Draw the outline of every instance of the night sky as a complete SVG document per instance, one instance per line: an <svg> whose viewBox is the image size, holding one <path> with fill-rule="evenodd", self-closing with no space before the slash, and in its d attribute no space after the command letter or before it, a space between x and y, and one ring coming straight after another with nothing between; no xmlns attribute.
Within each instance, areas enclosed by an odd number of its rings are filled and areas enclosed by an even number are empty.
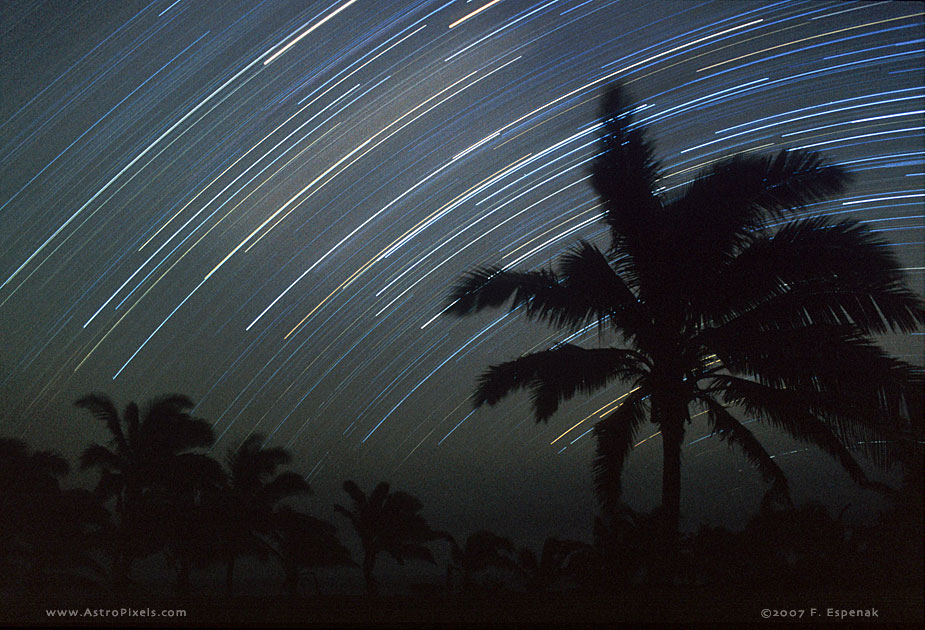
<svg viewBox="0 0 925 630"><path fill-rule="evenodd" d="M857 178L843 196L805 211L861 220L894 246L915 291L923 290L925 167L923 4L822 2L394 1L231 1L2 2L0 27L0 432L75 457L89 442L106 440L105 429L72 402L90 391L105 391L120 405L177 390L197 402L196 413L214 423L219 456L256 431L290 450L317 493L311 503L324 516L348 477L367 489L382 478L422 498L428 519L460 537L483 526L518 539L557 534L589 539L594 506L590 470L593 414L625 392L619 387L565 404L548 425L534 425L526 393L473 412L468 396L483 368L565 339L566 335L497 310L462 320L441 315L451 283L476 265L546 266L579 238L608 242L587 168L596 150L598 104L605 85L619 78L627 84L663 162L665 192L680 191L703 167L732 153L811 147L849 168ZM763 489L760 476L695 418L683 446L682 513L687 528L704 521L738 524L755 510ZM835 507L873 505L833 463L756 423L749 425L792 478L796 499L818 498ZM658 504L660 441L641 442L628 460L626 498L639 509ZM922 335L884 338L887 349L914 363L923 363ZM589 348L601 342L592 329L571 339Z"/></svg>

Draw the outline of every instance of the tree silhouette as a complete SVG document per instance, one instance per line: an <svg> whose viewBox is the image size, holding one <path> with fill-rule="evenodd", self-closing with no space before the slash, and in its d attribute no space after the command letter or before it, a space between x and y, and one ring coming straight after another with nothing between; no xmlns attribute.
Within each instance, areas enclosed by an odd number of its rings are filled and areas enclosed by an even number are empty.
<svg viewBox="0 0 925 630"><path fill-rule="evenodd" d="M677 194L659 193L660 167L644 128L634 123L630 99L619 85L604 95L599 153L591 167L591 181L605 208L603 219L611 232L608 251L582 241L560 258L559 270L515 271L497 267L482 267L463 277L451 292L449 313L459 316L510 303L510 311L522 310L527 317L569 331L596 324L602 338L608 330L621 338L623 347L582 348L568 343L489 367L476 384L474 405L494 404L516 389L531 389L535 420L546 422L564 401L620 382L629 390L620 405L596 425L595 485L606 510L619 500L621 471L642 423L649 419L661 432L663 459L661 525L665 559L676 558L680 506L680 448L692 408L704 411L713 430L741 451L771 485L768 498L789 502L787 481L781 469L747 427L727 408L734 407L834 457L858 484L873 486L851 452L856 449L884 467L895 459L897 421L909 392L922 387L922 370L887 355L868 338L874 333L913 331L924 319L922 299L905 287L900 265L885 244L858 222L813 216L784 221L796 211L841 192L850 179L845 171L809 151L783 151L768 157L741 155L719 161Z"/></svg>
<svg viewBox="0 0 925 630"><path fill-rule="evenodd" d="M34 595L49 588L75 587L96 590L100 569L92 553L100 544L100 535L107 525L108 513L90 492L82 489L64 489L59 480L69 472L69 465L60 455L47 451L32 451L24 441L0 437L0 585L4 589L23 589Z"/></svg>
<svg viewBox="0 0 925 630"><path fill-rule="evenodd" d="M615 508L595 517L593 524L593 543L576 550L569 559L569 572L584 589L610 591L623 588L644 576L652 548L654 524L657 517L648 513L638 512L621 502Z"/></svg>
<svg viewBox="0 0 925 630"><path fill-rule="evenodd" d="M776 573L787 584L810 586L822 584L846 586L846 582L857 580L857 575L843 569L856 565L854 542L850 539L849 530L842 520L844 509L835 519L823 505L812 503L785 509L762 509L750 519L743 533L743 538L751 543L753 563L756 567L767 567L760 576L765 580Z"/></svg>
<svg viewBox="0 0 925 630"><path fill-rule="evenodd" d="M187 453L178 456L163 480L163 485L152 497L153 511L159 514L158 521L164 530L165 549L169 561L176 571L176 592L178 596L188 596L190 592L190 576L192 568L207 566L217 560L215 537L221 526L221 497L227 481L225 472L219 463L207 455L196 453Z"/></svg>
<svg viewBox="0 0 925 630"><path fill-rule="evenodd" d="M357 566L351 558L349 552L338 539L336 527L330 523L295 510L288 506L282 506L273 517L274 522L270 536L277 557L284 571L286 592L291 596L297 596L303 570L320 567Z"/></svg>
<svg viewBox="0 0 925 630"><path fill-rule="evenodd" d="M380 482L368 496L353 481L349 480L342 485L354 504L348 509L336 504L335 509L346 516L350 521L360 540L364 554L362 567L368 595L375 595L378 591L378 585L373 575L373 571L378 554L385 552L403 566L405 559L417 559L435 563L432 553L425 543L440 539L453 540L449 534L431 529L420 512L422 505L418 499L402 491L391 492L388 482Z"/></svg>
<svg viewBox="0 0 925 630"><path fill-rule="evenodd" d="M129 403L120 416L112 400L104 394L94 393L79 399L75 404L91 413L105 424L111 436L109 446L93 444L85 449L80 459L82 469L96 468L101 474L95 492L104 500L114 498L118 521L112 544L114 586L119 589L126 587L134 560L154 552L162 546L165 533L157 517L159 511L155 497L168 483L190 450L210 446L214 439L210 425L204 421L190 416L188 412L194 405L189 398L176 394L156 398L147 404L142 413L135 402Z"/></svg>
<svg viewBox="0 0 925 630"><path fill-rule="evenodd" d="M518 551L516 559L516 571L524 581L525 588L529 592L534 593L546 591L560 584L561 580L569 574L568 567L569 560L572 555L585 549L588 544L578 541L566 540L549 537L544 543L539 558L531 548L523 547Z"/></svg>
<svg viewBox="0 0 925 630"><path fill-rule="evenodd" d="M721 527L702 527L683 542L685 562L689 580L718 586L750 589L766 587L768 583L785 584L802 592L824 585L828 588L850 589L857 586L861 567L859 544L855 532L842 521L842 513L835 519L821 504L810 504L782 509L765 507L752 517L741 532L731 532Z"/></svg>
<svg viewBox="0 0 925 630"><path fill-rule="evenodd" d="M273 552L267 538L273 533L275 513L284 499L296 496L310 494L310 487L303 477L292 471L276 472L281 467L291 462L291 454L282 447L264 448L265 437L259 434L252 434L236 449L229 452L226 461L228 472L228 485L222 501L222 535L219 542L226 561L226 591L230 597L233 593L233 582L236 559L243 555L255 555L263 561Z"/></svg>
<svg viewBox="0 0 925 630"><path fill-rule="evenodd" d="M455 542L451 545L450 558L450 563L447 568L447 587L451 587L451 572L459 573L461 580L461 587L464 591L472 585L475 575L487 569L494 568L505 570L514 570L515 564L513 560L514 546L510 539L499 536L487 530L479 530L469 535L463 547L458 546Z"/></svg>

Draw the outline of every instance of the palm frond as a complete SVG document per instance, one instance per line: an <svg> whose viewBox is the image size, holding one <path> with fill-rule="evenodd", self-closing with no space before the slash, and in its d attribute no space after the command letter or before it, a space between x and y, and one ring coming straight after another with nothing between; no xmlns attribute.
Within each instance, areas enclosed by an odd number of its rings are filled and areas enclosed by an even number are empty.
<svg viewBox="0 0 925 630"><path fill-rule="evenodd" d="M542 571L552 578L563 571L570 556L575 553L588 547L587 543L574 540L550 537L545 540L542 550L540 566Z"/></svg>
<svg viewBox="0 0 925 630"><path fill-rule="evenodd" d="M276 476L264 486L263 493L265 499L271 506L283 499L295 496L311 494L311 489L308 483L303 476L291 471L285 471Z"/></svg>
<svg viewBox="0 0 925 630"><path fill-rule="evenodd" d="M181 394L174 393L157 397L148 403L145 415L150 416L154 416L163 415L168 417L172 417L185 414L194 407L193 401L188 397Z"/></svg>
<svg viewBox="0 0 925 630"><path fill-rule="evenodd" d="M567 300L558 277L551 271L544 270L528 272L520 272L506 271L496 266L487 266L478 268L468 273L452 287L449 297L451 303L446 312L453 315L462 316L488 308L500 308L513 298L509 311L514 311L521 307L535 302L546 305L547 310L567 306Z"/></svg>
<svg viewBox="0 0 925 630"><path fill-rule="evenodd" d="M123 465L123 460L115 453L105 446L97 444L92 444L83 451L80 456L80 466L82 470L86 470L90 468L100 468L101 470L120 471Z"/></svg>
<svg viewBox="0 0 925 630"><path fill-rule="evenodd" d="M258 449L249 453L249 464L256 476L261 477L271 475L280 467L289 464L292 459L291 453L283 447L259 447ZM263 435L258 436L261 445L265 441Z"/></svg>
<svg viewBox="0 0 925 630"><path fill-rule="evenodd" d="M428 562L432 564L436 564L432 551L425 546L416 544L404 544L400 546L385 550L402 566L406 559L419 560Z"/></svg>
<svg viewBox="0 0 925 630"><path fill-rule="evenodd" d="M353 480L346 480L343 484L343 489L351 498L358 509L361 509L367 505L367 502L365 494Z"/></svg>
<svg viewBox="0 0 925 630"><path fill-rule="evenodd" d="M716 354L729 371L751 375L763 384L777 388L788 388L810 394L815 401L830 400L847 413L854 411L866 413L872 420L899 416L915 371L914 366L888 355L851 326L817 324L791 329L744 330L731 324L701 335L706 346Z"/></svg>
<svg viewBox="0 0 925 630"><path fill-rule="evenodd" d="M798 441L816 446L837 461L848 473L855 482L863 487L885 490L885 485L870 480L849 450L849 446L870 456L874 462L882 466L890 463L877 454L884 452L873 442L879 442L875 438L884 436L871 435L859 441L855 436L836 433L828 423L818 416L804 394L787 390L779 390L745 379L729 376L714 377L714 390L723 392L723 402L738 407L779 429ZM849 424L850 429L857 428Z"/></svg>
<svg viewBox="0 0 925 630"><path fill-rule="evenodd" d="M24 441L16 438L0 437L0 461L11 460L21 460L28 457L29 449L28 444Z"/></svg>
<svg viewBox="0 0 925 630"><path fill-rule="evenodd" d="M697 178L684 195L670 206L672 228L664 246L676 260L684 260L684 266L672 265L674 272L666 280L676 285L676 292L689 295L695 312L728 304L712 296L714 283L729 286L727 268L732 260L754 240L766 234L761 229L768 220L840 192L849 178L841 167L826 165L818 154L798 151L783 151L773 156L737 156L719 163ZM773 267L760 269L762 276L773 276ZM740 291L743 285L735 285Z"/></svg>
<svg viewBox="0 0 925 630"><path fill-rule="evenodd" d="M447 313L462 316L488 308L502 307L510 301L510 311L522 309L528 319L545 322L557 328L574 330L595 322L600 326L609 321L628 338L646 321L640 311L641 306L629 285L614 271L603 252L593 245L582 241L563 256L560 262L560 274L549 270L522 272L508 271L498 267L483 267L467 274L453 288L450 295L451 304Z"/></svg>
<svg viewBox="0 0 925 630"><path fill-rule="evenodd" d="M655 192L660 176L660 166L654 155L654 148L646 136L645 128L635 124L633 118L633 102L625 88L619 84L613 84L605 93L601 107L602 131L599 137L601 150L591 166L591 184L605 204L605 222L610 226L614 245L624 244L629 255L644 253L642 239L651 223L654 213L661 209L661 201Z"/></svg>
<svg viewBox="0 0 925 630"><path fill-rule="evenodd" d="M193 406L191 399L177 393L152 399L145 407L138 433L139 447L149 456L155 458L174 455L192 449L210 447L214 441L214 435L210 424L204 420L192 417L187 411Z"/></svg>
<svg viewBox="0 0 925 630"><path fill-rule="evenodd" d="M358 525L357 516L354 512L338 504L334 504L334 510L348 518L355 529L358 529Z"/></svg>
<svg viewBox="0 0 925 630"><path fill-rule="evenodd" d="M646 369L644 358L634 351L611 348L599 349L586 349L567 344L550 350L529 354L509 362L492 366L480 377L474 396L474 404L477 408L483 404L495 405L501 398L518 389L531 388L534 413L536 421L547 421L557 409L560 403L571 398L577 393L591 393L605 386L614 379L628 380L643 374Z"/></svg>
<svg viewBox="0 0 925 630"><path fill-rule="evenodd" d="M214 442L214 433L210 423L202 419L185 416L179 418L174 422L170 432L170 437L168 447L169 451L177 453L186 450L198 448L209 448Z"/></svg>
<svg viewBox="0 0 925 630"><path fill-rule="evenodd" d="M585 241L581 241L563 256L560 262L563 283L574 294L583 296L582 301L575 301L569 310L561 309L554 318L548 317L548 321L557 328L576 328L596 320L600 328L608 320L615 331L621 333L624 339L631 339L649 324L643 307L630 287L621 276L617 274L604 253L595 246Z"/></svg>
<svg viewBox="0 0 925 630"><path fill-rule="evenodd" d="M646 388L641 388L629 394L619 407L594 426L594 433L596 440L596 453L593 465L594 482L599 502L607 513L613 513L620 504L622 472L627 458L635 443L638 429L647 419L643 401L647 394Z"/></svg>
<svg viewBox="0 0 925 630"><path fill-rule="evenodd" d="M286 562L292 562L301 567L318 567L357 566L352 560L349 552L341 543L337 536L337 529L333 524L295 510L287 506L282 506L274 515L273 537L279 545L278 555Z"/></svg>
<svg viewBox="0 0 925 630"><path fill-rule="evenodd" d="M770 483L769 496L775 496L786 504L790 504L789 489L789 484L782 470L774 461L754 435L740 422L727 411L725 407L709 396L703 396L699 399L707 405L708 417L716 433L730 444L738 447L749 462L758 469L762 476L763 482Z"/></svg>
<svg viewBox="0 0 925 630"><path fill-rule="evenodd" d="M419 512L423 506L420 500L413 496L403 491L397 491L389 493L387 484L383 486L383 481L374 491L373 496L377 495L376 491L383 487L383 492L388 495L382 502L384 510L397 514L409 515ZM380 503L377 498L376 503Z"/></svg>
<svg viewBox="0 0 925 630"><path fill-rule="evenodd" d="M802 150L782 150L771 156L737 155L722 161L700 174L677 201L673 205L680 214L685 227L697 230L690 235L696 240L714 234L720 238L718 245L724 245L727 237L747 238L747 233L764 225L768 219L781 218L788 212L800 209L809 204L827 199L842 192L852 179L842 166L829 164L818 152Z"/></svg>
<svg viewBox="0 0 925 630"><path fill-rule="evenodd" d="M900 264L885 243L860 224L847 220L831 223L825 218L818 217L791 222L773 234L759 237L701 288L705 309L714 321L741 320L743 325L760 326L791 326L812 323L853 324L867 334L895 331L911 332L925 321L925 308L921 298L906 287ZM710 312L710 303L716 307Z"/></svg>
<svg viewBox="0 0 925 630"><path fill-rule="evenodd" d="M116 444L122 449L127 450L127 445L125 436L122 429L119 414L113 402L107 395L100 393L92 393L77 400L75 405L89 411L97 418L105 423Z"/></svg>
<svg viewBox="0 0 925 630"><path fill-rule="evenodd" d="M383 481L378 483L370 494L366 505L384 507L390 496L390 483Z"/></svg>
<svg viewBox="0 0 925 630"><path fill-rule="evenodd" d="M236 448L229 451L226 457L227 462L234 478L244 483L254 483L274 473L279 466L286 464L290 461L291 455L283 448L273 448L267 449L263 447L267 437L259 433L253 433L246 437L244 441Z"/></svg>

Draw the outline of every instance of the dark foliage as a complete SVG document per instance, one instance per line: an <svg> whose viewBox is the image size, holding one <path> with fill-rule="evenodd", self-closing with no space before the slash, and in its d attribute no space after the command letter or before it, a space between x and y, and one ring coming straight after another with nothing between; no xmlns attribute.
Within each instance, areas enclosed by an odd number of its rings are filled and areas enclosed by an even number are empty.
<svg viewBox="0 0 925 630"><path fill-rule="evenodd" d="M619 383L631 391L618 408L596 424L595 482L604 510L613 510L619 503L620 474L641 423L647 418L659 428L663 441L662 524L666 556L675 556L680 502L680 446L693 409L705 411L713 430L742 451L769 485L766 501L780 506L789 504L787 480L773 459L735 414L738 409L832 456L863 486L884 488L869 480L855 456L859 453L884 468L904 460L922 381L922 369L887 355L871 341L870 334L914 331L925 319L922 299L905 286L899 263L885 243L859 223L814 217L790 220L810 204L837 196L851 180L844 169L809 151L781 151L770 156L740 155L723 160L703 172L678 195L659 193L660 167L644 128L633 121L632 101L621 86L612 86L604 96L599 154L592 165L591 180L606 210L604 220L611 230L607 252L583 241L562 256L557 270L518 271L489 266L469 273L451 290L448 313L459 316L506 305L531 319L570 331L594 324L617 335L625 347L585 349L566 344L488 367L475 388L474 405L494 404L516 389L530 389L536 421L547 421L564 401Z"/></svg>
<svg viewBox="0 0 925 630"><path fill-rule="evenodd" d="M159 551L168 541L168 536L177 529L162 526L165 513L172 514L170 503L183 502L179 495L187 491L182 486L189 482L181 472L196 470L198 476L206 475L209 464L202 457L189 451L210 446L214 440L210 424L187 413L194 405L187 397L175 394L154 399L142 410L133 402L128 404L120 416L112 400L104 394L95 393L84 397L74 403L104 423L110 435L109 445L92 444L81 454L80 463L83 469L96 469L100 474L95 493L103 501L114 500L117 523L107 544L112 560L112 578L115 589L123 590L128 586L133 561Z"/></svg>
<svg viewBox="0 0 925 630"><path fill-rule="evenodd" d="M0 593L35 596L49 590L77 587L92 592L101 589L102 570L95 558L94 551L99 548L109 524L107 512L92 494L84 490L63 488L59 482L69 472L69 465L60 455L47 451L31 451L24 441L0 437Z"/></svg>
<svg viewBox="0 0 925 630"><path fill-rule="evenodd" d="M218 553L226 561L226 590L229 597L232 593L236 559L243 555L253 555L264 560L274 553L299 566L296 533L293 528L300 517L289 511L280 513L284 499L310 494L310 486L303 477L292 471L277 471L292 460L290 453L281 447L264 448L265 437L259 434L252 434L236 449L229 451L226 460L228 471L227 484L220 497L220 520L218 524L221 535L217 536ZM290 547L284 556L268 542L274 536L279 544Z"/></svg>
<svg viewBox="0 0 925 630"><path fill-rule="evenodd" d="M368 496L352 481L348 480L342 486L353 502L349 509L339 505L335 506L336 510L347 517L359 538L364 552L363 571L368 593L374 595L379 591L373 572L377 557L384 552L401 565L410 558L435 563L433 555L426 543L442 539L453 542L452 536L445 532L433 530L420 513L423 506L420 501L411 495L401 491L391 491L388 482L380 482Z"/></svg>

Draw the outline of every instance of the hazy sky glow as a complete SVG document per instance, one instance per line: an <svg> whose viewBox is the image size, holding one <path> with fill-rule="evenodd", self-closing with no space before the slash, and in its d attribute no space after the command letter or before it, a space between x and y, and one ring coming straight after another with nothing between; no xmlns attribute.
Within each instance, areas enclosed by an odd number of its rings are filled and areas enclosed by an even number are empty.
<svg viewBox="0 0 925 630"><path fill-rule="evenodd" d="M178 390L198 401L197 413L213 422L220 454L257 430L293 452L312 485L333 490L351 476L367 487L381 478L415 492L465 531L499 509L530 516L531 526L548 533L588 526L594 509L589 472L592 421L627 390L618 388L566 404L546 427L533 425L526 394L473 413L468 396L482 368L566 337L499 311L461 320L440 316L451 282L477 264L542 268L578 238L606 241L595 196L586 181L595 146L598 99L609 80L624 79L639 104L637 118L649 124L663 163L665 191L680 190L701 168L733 152L812 146L853 170L857 181L841 198L809 208L809 213L861 219L895 245L913 287L922 291L925 254L925 85L923 6L918 3L775 2L437 1L116 2L3 2L0 15L0 432L73 455L104 432L71 404L87 391L105 391L120 403ZM691 519L723 509L750 509L761 495L761 479L695 420L685 439L682 509ZM655 502L661 452L656 439L639 445L628 463L628 496ZM798 474L817 455L750 424L790 473ZM891 351L921 364L923 336L886 339ZM572 339L587 346L600 343L595 330Z"/></svg>

